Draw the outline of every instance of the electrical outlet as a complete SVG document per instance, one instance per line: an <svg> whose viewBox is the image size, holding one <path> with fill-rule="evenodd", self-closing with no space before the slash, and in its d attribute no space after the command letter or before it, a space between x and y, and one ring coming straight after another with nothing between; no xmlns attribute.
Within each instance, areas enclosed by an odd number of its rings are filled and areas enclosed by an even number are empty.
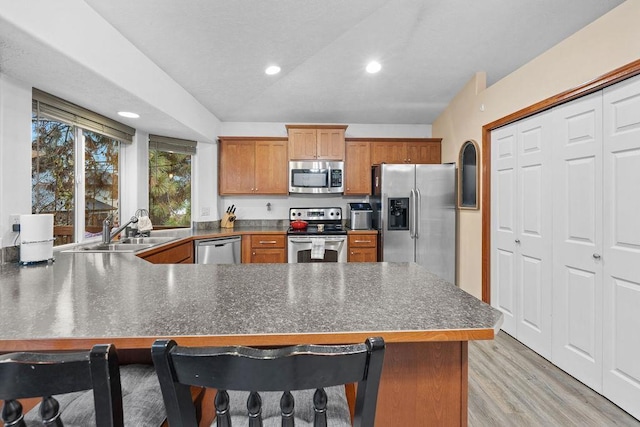
<svg viewBox="0 0 640 427"><path fill-rule="evenodd" d="M201 208L201 216L210 216L210 208L208 207L205 207Z"/></svg>
<svg viewBox="0 0 640 427"><path fill-rule="evenodd" d="M11 225L15 225L20 224L20 215L18 214L13 214L9 215L9 224Z"/></svg>

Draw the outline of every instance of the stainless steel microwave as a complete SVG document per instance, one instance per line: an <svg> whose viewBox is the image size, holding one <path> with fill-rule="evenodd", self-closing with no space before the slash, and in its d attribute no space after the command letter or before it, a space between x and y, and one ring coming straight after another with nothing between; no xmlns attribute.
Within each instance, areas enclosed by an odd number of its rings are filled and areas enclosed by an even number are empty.
<svg viewBox="0 0 640 427"><path fill-rule="evenodd" d="M344 190L343 184L344 180L344 162L306 161L291 161L289 164L289 193L296 193L323 194L341 194Z"/></svg>

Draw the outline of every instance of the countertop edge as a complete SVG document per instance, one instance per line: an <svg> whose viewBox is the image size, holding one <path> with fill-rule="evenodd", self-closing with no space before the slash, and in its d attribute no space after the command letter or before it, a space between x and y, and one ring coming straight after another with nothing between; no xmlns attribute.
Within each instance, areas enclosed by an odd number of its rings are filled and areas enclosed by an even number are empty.
<svg viewBox="0 0 640 427"><path fill-rule="evenodd" d="M386 343L452 342L461 341L488 340L494 339L497 329L489 328L483 329L404 331L375 331L324 333L268 334L250 335L206 335L119 337L40 338L35 338L23 340L0 340L0 353L23 351L39 351L86 350L97 344L110 343L121 349L150 349L153 342L157 339L170 338L176 340L179 344L189 346L220 346L233 345L256 346L276 346L297 345L304 341L301 337L309 337L308 342L316 344L350 344L362 342L368 337L382 336Z"/></svg>

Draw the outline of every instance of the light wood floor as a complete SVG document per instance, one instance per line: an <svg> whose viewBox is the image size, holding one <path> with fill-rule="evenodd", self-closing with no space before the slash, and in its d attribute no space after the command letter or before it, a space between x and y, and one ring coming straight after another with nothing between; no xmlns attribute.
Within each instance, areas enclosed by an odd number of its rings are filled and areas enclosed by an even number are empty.
<svg viewBox="0 0 640 427"><path fill-rule="evenodd" d="M510 336L501 331L494 341L469 341L469 426L483 427L491 426L640 426L640 422L608 400L561 370Z"/></svg>

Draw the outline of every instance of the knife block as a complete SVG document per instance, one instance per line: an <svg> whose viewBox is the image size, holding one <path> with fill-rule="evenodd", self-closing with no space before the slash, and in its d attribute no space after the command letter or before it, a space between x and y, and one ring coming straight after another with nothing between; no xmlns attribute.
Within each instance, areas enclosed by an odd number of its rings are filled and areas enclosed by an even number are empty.
<svg viewBox="0 0 640 427"><path fill-rule="evenodd" d="M221 228L233 228L236 217L234 214L229 213L225 213L222 219L221 220L221 225L220 223Z"/></svg>

